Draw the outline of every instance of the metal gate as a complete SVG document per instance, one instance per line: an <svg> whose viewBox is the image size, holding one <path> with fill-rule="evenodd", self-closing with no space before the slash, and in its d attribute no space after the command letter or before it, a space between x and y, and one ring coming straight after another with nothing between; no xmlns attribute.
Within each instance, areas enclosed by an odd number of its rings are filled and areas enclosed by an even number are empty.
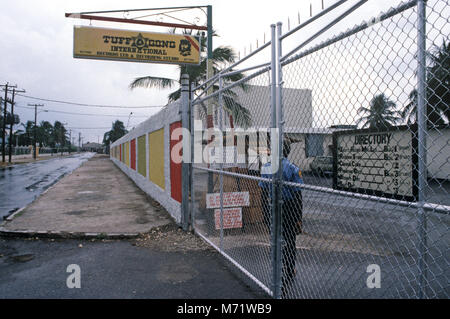
<svg viewBox="0 0 450 319"><path fill-rule="evenodd" d="M449 121L450 9L448 1L409 1L336 36L321 40L324 34L366 2L361 0L346 9L317 32L299 41L290 39L347 1L341 1L282 35L282 24L272 25L272 40L200 86L192 89L191 106L191 219L194 230L274 298L449 298L449 291L450 131ZM268 52L269 62L247 67L249 59ZM240 64L246 66L237 71L233 69Z"/></svg>

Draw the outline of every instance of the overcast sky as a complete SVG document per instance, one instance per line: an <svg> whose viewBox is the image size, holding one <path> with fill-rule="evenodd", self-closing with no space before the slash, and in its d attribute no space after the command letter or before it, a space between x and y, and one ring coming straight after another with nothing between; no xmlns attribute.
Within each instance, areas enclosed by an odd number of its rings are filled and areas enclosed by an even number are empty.
<svg viewBox="0 0 450 319"><path fill-rule="evenodd" d="M17 96L17 113L21 116L21 121L34 120L34 111L26 108L28 103L43 103L47 113L40 112L37 120L62 121L72 128L72 136L77 136L80 131L85 141L101 142L104 133L114 120L119 119L127 125L130 112L134 112L129 123L129 128L135 126L160 109L156 108L136 109L131 106L160 106L166 104L169 91L162 91L155 89L138 89L130 92L128 86L135 77L148 75L178 78L176 66L153 64L73 59L73 25L89 25L89 21L65 18L64 13L109 10L151 8L171 6L194 6L211 4L213 8L213 27L221 37L214 38L214 46L227 45L232 47L243 56L244 52L249 53L251 43L253 49L269 39L270 25L279 21L283 22L286 31L289 21L291 28L298 24L298 14L302 22L309 18L311 2L314 15L321 10L321 0L273 1L200 0L192 1L131 0L126 2L115 0L68 0L64 1L40 0L16 0L2 3L0 14L0 53L0 85L8 82L26 90L26 95L48 99L103 105L119 105L129 108L94 108L39 101ZM397 5L400 1L370 1L321 38L323 39L362 22L391 7ZM143 27L138 25L108 24L104 22L92 21L92 26L121 28L136 30L166 32L167 28ZM197 21L201 24L205 22L205 15L197 10L183 17L193 22ZM350 0L343 7L315 26L316 30L321 25L355 3L357 0ZM314 27L291 38L293 42L312 34ZM325 8L331 5L337 0L324 0ZM74 115L65 113L79 113L85 115ZM52 111L67 112L58 113Z"/></svg>

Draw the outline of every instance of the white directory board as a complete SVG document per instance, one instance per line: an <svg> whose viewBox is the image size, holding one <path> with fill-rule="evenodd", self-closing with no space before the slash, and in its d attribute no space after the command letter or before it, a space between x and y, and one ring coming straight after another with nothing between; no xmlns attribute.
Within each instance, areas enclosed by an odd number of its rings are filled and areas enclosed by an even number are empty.
<svg viewBox="0 0 450 319"><path fill-rule="evenodd" d="M335 189L404 200L412 201L416 200L417 190L417 144L416 131L414 127L402 126L384 130L376 130L370 129L335 132L333 137L334 149L334 179L333 184Z"/></svg>

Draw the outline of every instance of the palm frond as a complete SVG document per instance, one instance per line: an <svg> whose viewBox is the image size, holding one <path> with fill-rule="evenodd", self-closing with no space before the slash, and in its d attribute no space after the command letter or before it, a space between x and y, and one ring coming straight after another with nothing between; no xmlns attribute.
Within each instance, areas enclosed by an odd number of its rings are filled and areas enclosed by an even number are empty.
<svg viewBox="0 0 450 319"><path fill-rule="evenodd" d="M181 95L181 89L179 89L175 91L170 94L169 93L168 99L169 97L169 103L171 102L178 101L176 100L180 99Z"/></svg>
<svg viewBox="0 0 450 319"><path fill-rule="evenodd" d="M236 56L232 48L223 46L214 49L212 58L215 65L219 63L234 63L236 58Z"/></svg>
<svg viewBox="0 0 450 319"><path fill-rule="evenodd" d="M161 77L145 76L146 77L141 77L137 78L129 85L130 89L141 88L161 88L159 89L172 88L175 84L176 80Z"/></svg>
<svg viewBox="0 0 450 319"><path fill-rule="evenodd" d="M226 112L233 117L233 120L236 125L246 129L252 125L251 114L249 110L244 107L233 98L229 96L224 95L223 97L224 105L223 107Z"/></svg>
<svg viewBox="0 0 450 319"><path fill-rule="evenodd" d="M359 113L369 113L371 112L370 109L369 109L365 107L361 107L356 111Z"/></svg>

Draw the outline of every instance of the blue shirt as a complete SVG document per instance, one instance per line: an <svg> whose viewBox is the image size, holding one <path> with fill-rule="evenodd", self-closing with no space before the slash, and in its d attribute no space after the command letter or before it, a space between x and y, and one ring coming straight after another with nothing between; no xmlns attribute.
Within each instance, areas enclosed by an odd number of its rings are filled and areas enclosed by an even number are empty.
<svg viewBox="0 0 450 319"><path fill-rule="evenodd" d="M289 160L283 157L282 163L283 181L296 183L300 184L304 183L301 176L301 172L299 168L295 165L289 162ZM294 186L283 185L282 190L282 196L284 200L290 200L293 198L294 192L300 192L302 188ZM265 178L272 179L272 170L271 163L266 163L261 169L261 177ZM259 186L268 190L270 195L272 190L272 183L260 181Z"/></svg>

